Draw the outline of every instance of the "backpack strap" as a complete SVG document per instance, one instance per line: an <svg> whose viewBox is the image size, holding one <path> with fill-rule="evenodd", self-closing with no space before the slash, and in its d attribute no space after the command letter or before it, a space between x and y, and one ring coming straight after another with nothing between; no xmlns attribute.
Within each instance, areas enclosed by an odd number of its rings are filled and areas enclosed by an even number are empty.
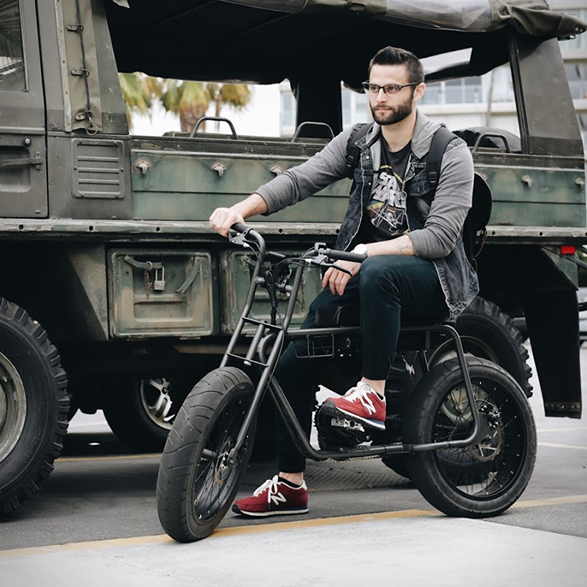
<svg viewBox="0 0 587 587"><path fill-rule="evenodd" d="M426 163L426 173L428 181L431 183L434 189L437 187L443 155L449 143L454 139L459 138L445 126L441 126L434 134L432 140Z"/></svg>
<svg viewBox="0 0 587 587"><path fill-rule="evenodd" d="M360 150L356 143L366 135L373 125L372 123L361 123L354 126L347 143L347 149L345 158L346 168L346 176L353 180L354 169L359 165Z"/></svg>

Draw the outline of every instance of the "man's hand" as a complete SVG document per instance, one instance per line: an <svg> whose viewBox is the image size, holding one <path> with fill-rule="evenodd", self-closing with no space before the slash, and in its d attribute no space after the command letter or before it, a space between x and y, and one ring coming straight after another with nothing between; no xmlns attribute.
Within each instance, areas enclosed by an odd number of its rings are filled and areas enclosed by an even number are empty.
<svg viewBox="0 0 587 587"><path fill-rule="evenodd" d="M230 227L236 223L246 223L242 215L231 208L217 208L212 214L209 220L210 226L217 232L223 236L227 237Z"/></svg>
<svg viewBox="0 0 587 587"><path fill-rule="evenodd" d="M217 208L212 214L209 220L210 226L221 235L226 237L232 225L236 223L244 224L246 218L259 214L263 214L268 211L268 207L263 197L255 193L244 200L236 204L230 208Z"/></svg>
<svg viewBox="0 0 587 587"><path fill-rule="evenodd" d="M329 286L332 294L342 295L351 276L335 268L331 267L326 272L321 283L323 287ZM361 265L362 264L353 262L339 260L336 262L337 266L344 268L354 276L359 272Z"/></svg>

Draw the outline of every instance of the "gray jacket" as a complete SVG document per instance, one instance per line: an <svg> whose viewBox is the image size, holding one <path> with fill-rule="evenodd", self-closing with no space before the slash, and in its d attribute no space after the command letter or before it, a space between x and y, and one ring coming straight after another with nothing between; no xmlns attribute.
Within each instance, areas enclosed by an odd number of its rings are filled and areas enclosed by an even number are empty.
<svg viewBox="0 0 587 587"><path fill-rule="evenodd" d="M410 236L416 256L434 261L450 313L453 318L465 309L478 292L478 277L466 258L461 236L462 226L472 202L473 176L473 161L465 142L459 139L453 140L445 149L436 192L428 181L426 174L426 161L433 134L440 125L418 112L404 186L408 196L406 208ZM352 128L338 135L320 152L298 167L288 170L256 191L265 199L270 214L304 199L347 175L346 161L347 147ZM356 142L360 152L360 161L353 173L353 184L349 198L349 206L343 220L336 244L337 248L345 250L353 244L360 227L364 210L376 181L381 158L380 126L375 123L366 136Z"/></svg>

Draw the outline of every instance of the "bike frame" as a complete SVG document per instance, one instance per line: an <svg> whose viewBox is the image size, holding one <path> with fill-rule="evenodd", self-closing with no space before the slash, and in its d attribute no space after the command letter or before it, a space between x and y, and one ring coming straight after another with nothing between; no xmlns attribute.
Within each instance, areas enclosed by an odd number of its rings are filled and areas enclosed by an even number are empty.
<svg viewBox="0 0 587 587"><path fill-rule="evenodd" d="M280 285L281 290L290 293L282 325L276 325L250 317L257 287L266 285L260 273L267 256L264 238L249 227L241 231L243 236L242 244L247 246L245 238L251 238L259 249L245 305L220 366L230 365L247 369L255 367L261 370L252 401L230 458L234 458L243 446L264 394L268 388L289 432L301 453L306 457L318 461L329 459L340 460L361 457L379 457L392 454L403 454L464 447L478 443L486 435L479 411L473 408L476 404L472 385L460 336L451 324L444 322L433 324L406 325L401 327L401 332L423 332L427 337L431 333L443 333L451 338L454 342L473 419L473 431L467 438L458 440L418 444L405 444L401 442L379 445L331 450L315 449L308 440L291 405L273 374L280 354L286 343L292 340L319 336L360 335L360 327L327 327L288 331L305 267L300 264L295 271L292 285ZM244 328L249 323L257 326L245 356L236 354L235 350ZM316 254L305 253L300 259L308 259L308 265ZM325 249L326 255L334 255L336 251Z"/></svg>

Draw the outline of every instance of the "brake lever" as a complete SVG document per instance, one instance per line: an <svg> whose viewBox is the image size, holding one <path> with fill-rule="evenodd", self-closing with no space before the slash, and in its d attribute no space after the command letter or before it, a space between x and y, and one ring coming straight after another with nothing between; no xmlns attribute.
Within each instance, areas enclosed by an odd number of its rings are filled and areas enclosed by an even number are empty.
<svg viewBox="0 0 587 587"><path fill-rule="evenodd" d="M246 239L246 233L229 233L228 238L229 242L233 243L233 244L242 246L246 248L250 248L250 244Z"/></svg>
<svg viewBox="0 0 587 587"><path fill-rule="evenodd" d="M313 258L308 258L308 261L321 267L334 268L352 277L352 273L348 270L339 266L334 263L330 262L328 257L329 256L319 253Z"/></svg>

